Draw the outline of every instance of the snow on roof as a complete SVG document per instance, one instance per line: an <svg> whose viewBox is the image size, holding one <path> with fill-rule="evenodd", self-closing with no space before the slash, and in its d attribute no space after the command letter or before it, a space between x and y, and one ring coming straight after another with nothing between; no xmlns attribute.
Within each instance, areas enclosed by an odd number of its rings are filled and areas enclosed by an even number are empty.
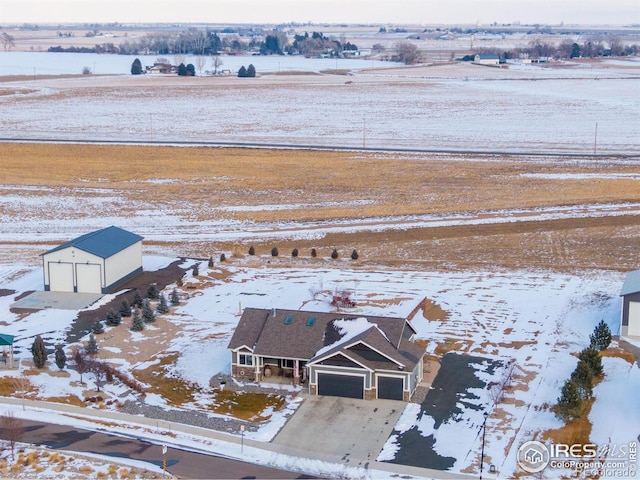
<svg viewBox="0 0 640 480"><path fill-rule="evenodd" d="M314 357L317 357L329 351L337 346L346 342L354 338L372 328L376 328L389 342L387 335L379 328L377 324L369 322L367 318L363 317L359 317L354 319L337 319L332 322L340 334L340 338L334 342L319 349Z"/></svg>
<svg viewBox="0 0 640 480"><path fill-rule="evenodd" d="M71 247L74 247L102 258L107 258L124 249L142 240L143 237L115 226L111 226L103 229L88 233L69 241L49 250L42 255L51 253Z"/></svg>
<svg viewBox="0 0 640 480"><path fill-rule="evenodd" d="M624 283L620 292L620 296L624 296L630 294L640 292L640 270L636 270L627 273Z"/></svg>

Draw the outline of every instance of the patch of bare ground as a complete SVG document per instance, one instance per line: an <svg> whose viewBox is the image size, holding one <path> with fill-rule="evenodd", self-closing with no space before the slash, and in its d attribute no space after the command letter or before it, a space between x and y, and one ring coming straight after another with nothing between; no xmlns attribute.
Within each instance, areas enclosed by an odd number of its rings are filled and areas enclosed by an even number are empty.
<svg viewBox="0 0 640 480"><path fill-rule="evenodd" d="M427 298L425 298L423 302L422 309L422 313L424 318L430 321L446 321L449 317L450 314L433 301Z"/></svg>
<svg viewBox="0 0 640 480"><path fill-rule="evenodd" d="M620 358L626 361L632 365L636 362L636 358L631 352L627 351L622 348L618 347L611 347L607 349L600 351L600 356L605 357L613 357Z"/></svg>
<svg viewBox="0 0 640 480"><path fill-rule="evenodd" d="M290 263L309 262L311 247L317 248L319 257L328 258L335 247L343 258L356 248L361 258L348 264L354 268L367 268L371 265L403 268L407 266L435 270L490 268L535 268L571 271L597 268L627 270L637 267L633 246L640 231L637 214L622 207L613 207L609 215L595 215L596 205L621 205L640 202L640 183L623 175L637 172L635 163L614 158L568 162L560 158L532 159L514 156L493 157L318 151L261 150L222 148L189 148L103 145L4 144L0 152L0 168L3 173L3 191L29 186L19 195L38 196L37 188L53 187L47 194L81 198L95 195L95 188L115 194L123 201L110 205L108 215L126 217L132 205L143 204L156 211L171 211L191 222L244 221L247 230L266 225L279 230L280 240L253 240L257 255L266 255L276 245L282 253L298 248L302 254ZM245 253L249 246L237 241L204 241L197 235L177 242L170 233L145 242L148 248L160 248L187 256L215 255L238 248ZM468 223L429 227L404 222L421 215L439 216L458 215L490 219L490 223ZM581 215L555 219L525 219L516 209L560 208L568 211L581 205ZM367 222L371 228L318 233L314 238L300 238L299 232L352 222ZM26 214L13 204L0 206L0 213L8 217ZM598 180L568 174L599 174ZM55 219L56 211L41 212ZM287 208L269 208L281 204Z"/></svg>

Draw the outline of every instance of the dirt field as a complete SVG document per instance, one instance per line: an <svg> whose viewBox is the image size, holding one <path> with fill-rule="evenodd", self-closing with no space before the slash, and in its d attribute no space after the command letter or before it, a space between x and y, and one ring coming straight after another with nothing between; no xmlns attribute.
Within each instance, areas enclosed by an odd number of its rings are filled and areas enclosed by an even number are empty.
<svg viewBox="0 0 640 480"><path fill-rule="evenodd" d="M4 144L0 152L0 169L3 179L0 191L7 200L17 195L21 200L0 203L1 218L23 223L23 231L1 239L5 256L17 255L21 248L38 250L65 239L81 226L101 218L127 219L158 215L158 228L151 224L135 230L145 237L146 250L179 256L218 257L221 252L245 252L253 244L258 255L268 255L274 245L284 258L296 247L301 252L296 262L310 262L310 249L317 248L319 257L327 258L335 247L344 258L356 248L360 258L353 266L384 265L425 269L464 269L477 267L540 268L568 271L594 268L624 270L638 268L633 246L640 231L638 220L640 196L636 160L613 158L582 159L509 157L476 157L308 151L41 144ZM33 238L49 221L56 225L56 235L43 241ZM229 224L241 234L215 236Z"/></svg>

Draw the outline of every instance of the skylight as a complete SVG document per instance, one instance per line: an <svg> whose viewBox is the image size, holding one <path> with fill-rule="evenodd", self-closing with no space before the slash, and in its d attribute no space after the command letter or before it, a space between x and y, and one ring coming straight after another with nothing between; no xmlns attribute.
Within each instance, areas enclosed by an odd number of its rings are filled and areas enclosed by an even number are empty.
<svg viewBox="0 0 640 480"><path fill-rule="evenodd" d="M309 317L306 324L308 326L313 326L316 320L316 317Z"/></svg>
<svg viewBox="0 0 640 480"><path fill-rule="evenodd" d="M293 316L291 315L287 315L285 318L284 323L285 325L289 325L291 324L293 320Z"/></svg>

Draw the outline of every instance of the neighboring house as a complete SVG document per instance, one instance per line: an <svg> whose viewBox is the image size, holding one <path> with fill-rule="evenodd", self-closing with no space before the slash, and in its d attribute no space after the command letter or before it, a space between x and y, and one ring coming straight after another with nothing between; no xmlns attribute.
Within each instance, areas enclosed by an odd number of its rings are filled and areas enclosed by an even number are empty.
<svg viewBox="0 0 640 480"><path fill-rule="evenodd" d="M474 58L474 63L482 65L486 65L497 66L500 64L500 58L498 54L476 54Z"/></svg>
<svg viewBox="0 0 640 480"><path fill-rule="evenodd" d="M165 63L160 63L156 62L153 66L147 66L145 70L147 74L167 74L176 73L177 71L176 67L172 66L171 64Z"/></svg>
<svg viewBox="0 0 640 480"><path fill-rule="evenodd" d="M109 293L121 285L142 272L142 237L138 235L114 226L110 226L81 236L52 249L42 254L44 278L44 287L46 291L76 292L87 293Z"/></svg>
<svg viewBox="0 0 640 480"><path fill-rule="evenodd" d="M228 347L231 351L231 372L234 377L262 382L272 376L281 376L291 378L291 382L308 384L310 394L339 396L368 399L382 398L409 401L423 375L423 357L426 350L413 342L415 331L407 319L292 310L246 308L240 320Z"/></svg>
<svg viewBox="0 0 640 480"><path fill-rule="evenodd" d="M620 336L635 336L640 337L640 270L636 270L627 273L626 277L621 290L620 295L622 298L622 306L621 321Z"/></svg>

